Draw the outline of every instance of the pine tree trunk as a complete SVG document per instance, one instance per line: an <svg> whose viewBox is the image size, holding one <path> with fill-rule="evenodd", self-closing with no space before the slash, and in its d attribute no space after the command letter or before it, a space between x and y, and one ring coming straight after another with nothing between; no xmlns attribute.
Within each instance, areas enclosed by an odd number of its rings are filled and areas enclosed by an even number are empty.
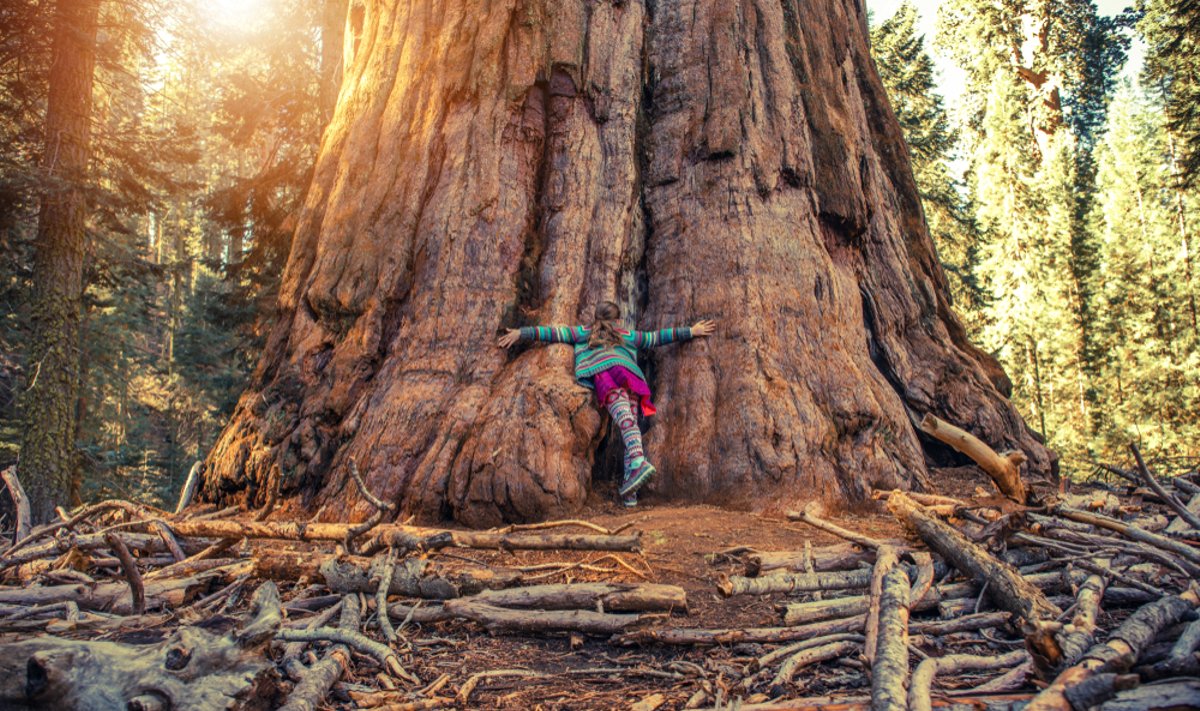
<svg viewBox="0 0 1200 711"><path fill-rule="evenodd" d="M34 521L38 524L51 518L55 505L72 505L78 499L79 465L75 444L80 376L80 344L86 211L85 183L90 152L90 122L99 0L59 0L56 7L53 59L50 72L42 164L47 182L40 209L33 278L32 335L30 343L24 431L20 457L20 477L29 489Z"/></svg>
<svg viewBox="0 0 1200 711"><path fill-rule="evenodd" d="M346 463L354 458L372 490L425 518L450 517L478 525L561 514L581 506L595 476L614 475L593 466L603 421L590 392L574 383L568 346L532 347L509 354L492 345L502 326L590 323L596 303L612 298L641 329L687 324L705 317L721 321L716 336L650 353L647 370L660 413L648 435L648 454L661 473L649 486L651 494L749 504L777 498L861 499L869 487L907 487L925 476L928 457L910 416L932 412L999 448L1023 449L1035 474L1049 474L1053 461L1004 397L1011 385L995 361L970 344L948 304L946 281L927 233L905 146L868 53L865 11L855 0L604 2L521 0L494 3L369 1L351 4L348 65L340 100L323 144L283 281L278 321L251 386L208 459L206 496L260 504L279 476L283 493L333 519L369 511L348 480ZM956 456L933 443L930 457ZM361 7L361 33L355 38L354 12Z"/></svg>

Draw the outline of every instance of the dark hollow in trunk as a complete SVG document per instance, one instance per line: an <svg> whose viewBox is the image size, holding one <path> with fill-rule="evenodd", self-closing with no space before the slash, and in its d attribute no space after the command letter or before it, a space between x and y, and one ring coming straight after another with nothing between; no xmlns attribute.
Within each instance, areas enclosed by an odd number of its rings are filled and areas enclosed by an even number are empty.
<svg viewBox="0 0 1200 711"><path fill-rule="evenodd" d="M659 474L646 489L652 497L711 498L748 506L772 498L861 499L873 488L908 487L923 480L928 461L911 416L931 412L1000 449L1023 449L1031 474L1050 474L1054 461L1006 399L1009 383L996 362L966 341L927 231L901 134L869 55L864 7L852 0L768 0L585 3L580 0L353 2L344 85L324 141L283 280L277 321L255 377L207 461L206 498L260 505L276 484L293 505L322 509L324 518L365 517L371 509L348 482L346 463L354 458L373 492L426 519L452 517L474 526L539 519L576 510L589 491L603 424L590 392L574 383L570 348L550 345L506 354L492 344L502 326L590 323L596 303L611 298L640 329L685 325L705 316L721 320L715 337L658 350L646 363L660 412L646 442Z"/></svg>

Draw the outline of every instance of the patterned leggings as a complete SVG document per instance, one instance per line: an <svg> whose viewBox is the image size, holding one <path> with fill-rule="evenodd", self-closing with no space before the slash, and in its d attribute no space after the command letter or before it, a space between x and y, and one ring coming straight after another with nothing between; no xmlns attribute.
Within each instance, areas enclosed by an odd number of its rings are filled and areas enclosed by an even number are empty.
<svg viewBox="0 0 1200 711"><path fill-rule="evenodd" d="M621 434L625 449L624 463L626 476L631 472L634 461L644 457L641 433L638 427L637 422L629 392L624 389L615 389L607 393L604 404Z"/></svg>

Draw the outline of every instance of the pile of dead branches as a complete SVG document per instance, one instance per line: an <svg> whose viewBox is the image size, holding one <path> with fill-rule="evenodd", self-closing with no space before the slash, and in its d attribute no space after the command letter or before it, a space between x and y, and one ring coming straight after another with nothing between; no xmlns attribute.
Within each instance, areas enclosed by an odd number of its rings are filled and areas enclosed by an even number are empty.
<svg viewBox="0 0 1200 711"><path fill-rule="evenodd" d="M723 575L717 584L723 596L785 595L781 626L746 629L655 628L631 631L617 638L624 643L685 645L782 644L747 662L737 696L754 702L739 709L802 709L823 707L921 710L934 708L934 683L942 687L938 704L968 708L1008 708L1020 702L1026 710L1128 710L1200 708L1200 621L1197 616L1200 569L1200 488L1191 477L1177 477L1164 486L1144 468L1138 474L1107 467L1130 481L1125 498L1100 488L1041 507L1022 506L1000 497L975 504L937 495L875 492L912 536L904 540L877 540L826 521L815 504L788 516L848 540L846 544L795 551L726 551L744 559L745 575ZM860 665L870 681L870 695L791 699L789 686L804 668L833 660Z"/></svg>
<svg viewBox="0 0 1200 711"><path fill-rule="evenodd" d="M449 696L451 674L424 680L409 670L425 644L439 644L410 634L414 626L465 619L495 633L613 635L643 621L687 612L685 591L670 585L615 583L532 584L547 575L577 569L615 570L618 565L645 577L617 553L637 551L640 537L577 520L485 531L454 531L379 523L380 515L365 524L248 521L235 509L172 513L116 499L60 515L60 521L28 532L0 555L0 634L12 642L0 646L0 707L60 709L314 709L326 706L335 687L342 701L361 708L422 709L467 704L479 683L498 677L539 674L528 670L494 669L465 678ZM457 552L467 550L560 550L602 553L596 560L514 569L474 563ZM618 666L590 671L602 676L629 672Z"/></svg>

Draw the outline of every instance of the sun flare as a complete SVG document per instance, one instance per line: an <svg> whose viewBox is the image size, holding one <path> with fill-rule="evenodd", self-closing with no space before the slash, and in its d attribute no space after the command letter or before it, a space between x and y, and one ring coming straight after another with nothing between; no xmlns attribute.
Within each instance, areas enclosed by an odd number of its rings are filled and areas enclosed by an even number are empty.
<svg viewBox="0 0 1200 711"><path fill-rule="evenodd" d="M267 0L202 0L201 5L214 24L226 29L237 30L246 30L251 29L262 21Z"/></svg>

